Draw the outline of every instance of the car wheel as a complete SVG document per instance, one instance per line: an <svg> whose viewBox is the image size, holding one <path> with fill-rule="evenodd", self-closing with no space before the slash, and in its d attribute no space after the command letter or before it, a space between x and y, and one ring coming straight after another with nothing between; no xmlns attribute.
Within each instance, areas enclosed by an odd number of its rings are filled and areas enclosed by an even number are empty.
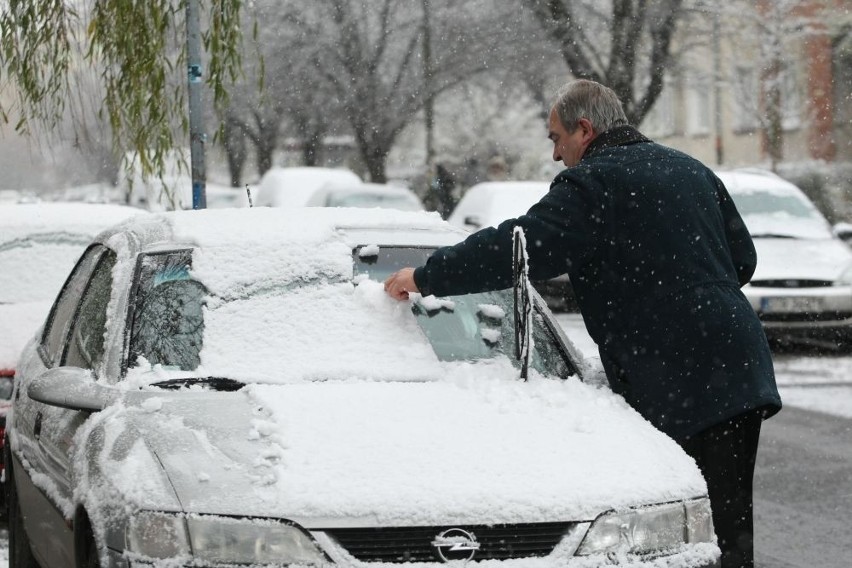
<svg viewBox="0 0 852 568"><path fill-rule="evenodd" d="M6 459L8 519L9 535L9 568L40 568L33 555L29 539L24 526L23 519L11 465L11 460Z"/></svg>

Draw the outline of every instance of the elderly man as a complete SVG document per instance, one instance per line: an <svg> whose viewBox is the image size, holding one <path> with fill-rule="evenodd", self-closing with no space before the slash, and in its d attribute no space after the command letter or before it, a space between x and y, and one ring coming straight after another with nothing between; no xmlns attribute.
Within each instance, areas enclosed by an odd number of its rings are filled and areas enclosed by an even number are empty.
<svg viewBox="0 0 852 568"><path fill-rule="evenodd" d="M694 458L706 478L724 568L753 566L752 482L761 421L781 409L769 348L761 324L739 288L751 279L757 258L751 238L724 185L706 166L681 152L653 143L628 124L620 101L612 90L595 82L577 79L562 88L549 115L549 137L554 146L553 158L567 167L555 178L547 195L522 216L479 231L457 245L437 250L422 267L401 269L386 280L385 290L400 301L411 292L437 296L458 295L512 286L512 233L515 226L523 227L528 245L530 278L541 281L568 273L591 338L597 343L610 385L650 422L677 441Z"/></svg>

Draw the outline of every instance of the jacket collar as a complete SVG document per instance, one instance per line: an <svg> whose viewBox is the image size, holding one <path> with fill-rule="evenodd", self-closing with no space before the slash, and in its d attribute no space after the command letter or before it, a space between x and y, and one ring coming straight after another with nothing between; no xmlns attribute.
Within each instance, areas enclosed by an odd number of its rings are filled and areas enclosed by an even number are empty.
<svg viewBox="0 0 852 568"><path fill-rule="evenodd" d="M650 142L650 140L633 127L628 125L614 127L598 135L589 145L586 149L583 158L591 156L601 151L606 148L628 145L643 142Z"/></svg>

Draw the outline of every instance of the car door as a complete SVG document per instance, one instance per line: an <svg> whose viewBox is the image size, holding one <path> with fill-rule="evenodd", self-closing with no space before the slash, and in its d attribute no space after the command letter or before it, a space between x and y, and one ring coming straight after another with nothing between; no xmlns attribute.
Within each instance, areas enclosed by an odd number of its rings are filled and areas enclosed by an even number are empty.
<svg viewBox="0 0 852 568"><path fill-rule="evenodd" d="M20 492L24 521L40 563L46 568L74 565L73 536L70 521L74 513L70 449L74 434L90 414L43 404L28 398L25 390L29 383L48 369L60 366L74 366L94 370L103 359L104 332L115 258L115 254L99 245L88 250L67 282L50 315L39 350L40 360L26 368L25 384L21 384L16 396L15 425L25 442L22 446L28 466L28 480L37 478L39 482Z"/></svg>

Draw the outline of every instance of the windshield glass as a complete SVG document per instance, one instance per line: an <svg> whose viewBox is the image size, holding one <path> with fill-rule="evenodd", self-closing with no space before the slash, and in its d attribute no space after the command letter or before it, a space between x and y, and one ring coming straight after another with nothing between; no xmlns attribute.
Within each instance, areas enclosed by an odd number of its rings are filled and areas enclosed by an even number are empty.
<svg viewBox="0 0 852 568"><path fill-rule="evenodd" d="M65 233L47 233L33 235L0 243L0 304L24 302L51 301L55 298L71 270L91 240L90 236Z"/></svg>
<svg viewBox="0 0 852 568"><path fill-rule="evenodd" d="M393 301L383 293L382 280L398 267L421 264L432 249L408 247L366 247L353 255L353 279L346 281L317 278L239 291L228 297L211 297L201 283L192 279L190 251L149 255L141 261L130 336L129 367L155 366L207 376L228 377L247 382L289 382L303 380L332 380L355 377L382 380L429 380L441 376L441 364L499 361L519 368L514 358L514 331L511 290L436 299L418 297L409 303ZM534 348L531 367L539 373L563 378L575 372L561 345L540 314L534 316Z"/></svg>
<svg viewBox="0 0 852 568"><path fill-rule="evenodd" d="M759 215L770 215L782 218L817 219L821 218L816 210L796 195L784 194L767 191L753 191L745 193L739 193L732 195L737 208L742 216Z"/></svg>

